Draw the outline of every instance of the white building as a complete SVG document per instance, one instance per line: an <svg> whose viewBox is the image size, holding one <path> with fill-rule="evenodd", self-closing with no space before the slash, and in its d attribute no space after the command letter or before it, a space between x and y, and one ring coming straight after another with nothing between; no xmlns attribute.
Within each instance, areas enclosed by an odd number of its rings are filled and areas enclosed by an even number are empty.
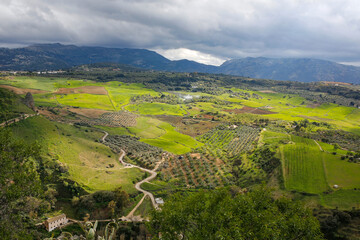
<svg viewBox="0 0 360 240"><path fill-rule="evenodd" d="M164 204L164 200L161 198L155 198L155 200L156 204L160 205L161 203L161 205Z"/></svg>
<svg viewBox="0 0 360 240"><path fill-rule="evenodd" d="M47 219L44 224L45 224L46 229L50 232L55 229L59 227L68 223L68 219L67 219L65 214L63 214L50 218Z"/></svg>

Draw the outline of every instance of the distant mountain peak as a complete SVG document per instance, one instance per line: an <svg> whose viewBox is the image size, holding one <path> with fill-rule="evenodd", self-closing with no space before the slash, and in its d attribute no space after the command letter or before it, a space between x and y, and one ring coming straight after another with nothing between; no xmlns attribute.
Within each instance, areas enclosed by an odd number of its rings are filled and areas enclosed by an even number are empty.
<svg viewBox="0 0 360 240"><path fill-rule="evenodd" d="M4 48L0 48L0 70L51 70L62 69L85 64L100 63L114 63L125 64L140 68L158 70L180 72L194 72L217 73L268 79L281 80L289 80L306 82L319 81L330 81L352 83L360 84L360 67L344 65L329 61L309 58L281 58L249 57L238 59L232 59L225 62L220 66L205 65L194 61L184 59L182 60L172 61L153 51L144 49L118 48L94 47L80 47L73 45L64 45L60 43L52 43L50 44L34 44L28 47L12 49Z"/></svg>
<svg viewBox="0 0 360 240"><path fill-rule="evenodd" d="M331 81L353 83L360 84L360 67L345 65L326 60L307 58L285 58L245 57L247 58L234 59L224 62L219 68L217 72L226 74L235 75L246 76L254 78L260 78L278 80L288 80L305 82L324 81Z"/></svg>

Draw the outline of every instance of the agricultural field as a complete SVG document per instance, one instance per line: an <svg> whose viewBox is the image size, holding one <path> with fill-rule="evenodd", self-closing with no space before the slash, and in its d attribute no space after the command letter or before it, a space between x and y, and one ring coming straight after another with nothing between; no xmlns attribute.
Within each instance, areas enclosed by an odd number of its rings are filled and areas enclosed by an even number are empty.
<svg viewBox="0 0 360 240"><path fill-rule="evenodd" d="M325 170L327 174L327 180L330 186L338 185L343 189L351 189L360 188L360 164L347 161L346 159L342 160L339 156L331 154L327 154L327 155L324 161L325 165Z"/></svg>
<svg viewBox="0 0 360 240"><path fill-rule="evenodd" d="M334 207L339 207L342 209L349 209L349 206L355 207L360 197L360 191L356 190L360 188L360 165L356 163L341 160L340 155L320 150L319 146L327 146L323 143L317 145L314 140L304 138L291 135L288 144L279 146L279 155L282 161L284 181L286 190L293 190L306 193L318 194L323 205ZM338 189L333 187L337 185Z"/></svg>
<svg viewBox="0 0 360 240"><path fill-rule="evenodd" d="M220 122L200 120L188 117L174 116L156 116L156 118L162 121L167 122L176 127L176 131L177 131L183 134L188 135L192 137L196 137L204 134L215 127L220 124Z"/></svg>
<svg viewBox="0 0 360 240"><path fill-rule="evenodd" d="M261 186L271 189L274 199L286 197L301 201L320 215L327 211L329 215L318 217L325 222L339 221L331 214L349 213L360 208L360 122L360 100L355 100L356 96L349 100L343 93L332 96L333 101L322 100L321 94L329 96L328 92L318 92L317 82L308 85L315 90L308 94L297 94L296 88L304 88L301 83L295 84L292 90L296 94L290 94L284 82L272 88L266 89L270 84L267 80L241 79L237 82L231 77L221 82L226 76L191 73L187 74L150 71L145 73L137 70L122 73L111 67L110 74L101 70L96 75L89 69L78 75L68 72L59 77L53 76L12 76L0 77L0 87L14 92L12 104L0 98L0 107L6 106L9 110L0 117L20 117L22 112L36 115L8 126L16 137L29 143L38 142L42 149L38 167L44 180L46 195L54 193L53 214L66 213L69 217L80 220L89 212L91 219L107 219L114 215L127 216L143 197L141 190L149 191L154 197L161 197L167 203L173 194L189 195L202 189L210 190L225 187L233 194L250 192ZM152 203L147 196L133 215L147 219L153 208ZM32 94L36 111L29 110L25 105L24 97L28 92ZM342 225L340 230L358 232L357 220L352 219L348 226ZM85 201L86 209L77 204L92 193L100 198L95 201ZM148 177L152 179L144 182L136 189L137 183ZM124 151L123 164L119 162L120 153ZM102 201L107 198L117 200L109 201ZM265 84L254 88L260 82ZM108 133L106 140L101 138Z"/></svg>
<svg viewBox="0 0 360 240"><path fill-rule="evenodd" d="M229 170L225 163L221 159L211 156L207 154L195 153L178 156L169 156L166 160L161 166L160 180L167 182L176 179L176 183L178 186L187 187L213 188L219 186L223 186L229 184L229 180L227 175Z"/></svg>
<svg viewBox="0 0 360 240"><path fill-rule="evenodd" d="M66 84L67 79L63 78L57 78L55 79L39 77L29 76L20 76L12 77L14 76L10 76L0 79L0 84L9 85L19 88L28 89L32 89L41 90L49 92L55 91L57 87L56 88L56 83Z"/></svg>
<svg viewBox="0 0 360 240"><path fill-rule="evenodd" d="M152 169L155 167L156 163L160 161L163 152L162 149L152 146L143 142L138 141L138 138L127 135L111 135L106 138L104 144L108 146L115 152L121 154L121 149L125 151L127 155L126 157L131 159L133 161L139 166L150 169Z"/></svg>
<svg viewBox="0 0 360 240"><path fill-rule="evenodd" d="M259 135L260 129L255 128L246 126L239 125L222 125L217 127L205 134L198 139L206 144L205 145L209 148L217 149L221 149L231 156L233 156L245 151L248 151L252 149L257 145L256 141Z"/></svg>
<svg viewBox="0 0 360 240"><path fill-rule="evenodd" d="M280 144L289 143L291 139L290 135L288 133L284 132L277 132L265 129L261 134L259 140L259 144L262 145L266 144L269 145L274 145L276 146Z"/></svg>
<svg viewBox="0 0 360 240"><path fill-rule="evenodd" d="M182 110L182 106L176 105L172 105L164 103L138 103L140 104L126 106L126 109L133 112L136 112L143 115L178 115L182 116L186 114L187 113L183 108Z"/></svg>
<svg viewBox="0 0 360 240"><path fill-rule="evenodd" d="M157 147L161 148L166 151L177 154L181 154L192 151L191 150L202 146L202 143L197 141L191 137L180 133L176 131L174 127L168 123L159 120L154 118L144 117L139 117L137 120L137 125L134 127L128 127L129 132L135 136L140 137L140 141L144 142Z"/></svg>
<svg viewBox="0 0 360 240"><path fill-rule="evenodd" d="M32 92L35 103L42 115L60 123L50 122L41 117L36 117L36 122L26 121L13 127L15 133L24 139L38 140L46 146L50 158L60 162L68 167L69 177L83 186L88 192L113 189L114 186L121 186L130 193L134 193L133 182L144 176L139 170L122 168L117 160L119 149L126 149L130 154L124 160L137 165L152 169L160 159L163 152L169 153L160 168L161 173L157 179L157 186L146 183L144 186L156 192L172 187L181 189L192 188L211 188L233 184L244 187L261 182L269 177L251 158L251 153L259 147L270 147L282 162L282 171L285 190L316 195L323 206L333 206L342 198L348 198L341 207L346 208L351 207L357 198L360 185L360 165L341 158L347 154L357 142L351 140L355 136L349 135L344 144L339 147L333 142L333 138L328 137L329 143L322 142L323 134L344 130L360 136L360 109L329 103L319 103L294 94L279 93L271 90L260 91L218 87L207 88L203 86L204 91L162 91L151 89L148 84L128 83L117 81L101 82L62 78L47 78L35 76L0 78L0 84L22 96L28 91ZM294 121L300 122L305 119L309 121L308 127L301 130L304 136L315 135L321 130L321 142L296 136ZM104 130L110 134L108 144L110 148L95 141L101 137ZM19 125L31 122L26 131L22 132L25 127ZM46 126L43 131L37 123ZM338 185L340 190L334 189L333 185ZM115 166L109 169L109 164Z"/></svg>
<svg viewBox="0 0 360 240"><path fill-rule="evenodd" d="M348 210L354 208L359 209L360 207L360 189L354 190L345 189L341 189L333 193L320 195L320 202L322 205L333 209L336 208L343 210Z"/></svg>
<svg viewBox="0 0 360 240"><path fill-rule="evenodd" d="M159 96L159 93L154 91L154 90L147 88L142 84L140 84L134 83L130 84L114 81L107 83L105 87L112 102L116 111L120 110L126 105L130 103L131 98L135 96L148 95L155 96Z"/></svg>
<svg viewBox="0 0 360 240"><path fill-rule="evenodd" d="M64 95L56 95L56 99L59 104L67 106L86 108L91 108L107 110L114 110L112 103L109 98L109 97L105 95L85 94L68 94Z"/></svg>
<svg viewBox="0 0 360 240"><path fill-rule="evenodd" d="M269 93L248 91L246 92L254 93L260 96L260 98L249 98L241 100L239 103L246 106L270 111L274 114L267 114L266 117L272 119L280 119L288 121L295 121L303 119L307 119L315 121L324 121L333 124L342 129L351 131L359 129L360 125L358 121L360 112L360 110L352 107L340 106L336 104L332 103L317 104L295 95L278 93ZM225 94L219 97L230 102L232 98L227 97Z"/></svg>
<svg viewBox="0 0 360 240"><path fill-rule="evenodd" d="M139 116L130 112L122 111L118 111L116 112L106 112L102 114L99 116L95 116L91 118L82 119L81 122L90 125L94 125L110 127L116 128L121 127L119 128L125 127L123 128L136 126L137 122L137 117L140 117Z"/></svg>
<svg viewBox="0 0 360 240"><path fill-rule="evenodd" d="M291 142L288 144L280 147L280 153L283 164L283 173L286 189L317 194L329 190L329 186L327 182L324 166L324 159L327 155L319 150L319 148L313 140L303 138L295 136L291 136Z"/></svg>

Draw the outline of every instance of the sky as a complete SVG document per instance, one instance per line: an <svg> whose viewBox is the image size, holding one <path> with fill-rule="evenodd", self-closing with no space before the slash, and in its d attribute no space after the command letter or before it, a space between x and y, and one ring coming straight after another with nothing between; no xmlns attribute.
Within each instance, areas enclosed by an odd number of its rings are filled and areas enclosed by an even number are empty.
<svg viewBox="0 0 360 240"><path fill-rule="evenodd" d="M51 43L74 44L80 46L92 46L142 48L153 50L172 60L187 59L209 64L218 65L228 59L248 57L300 57L324 59L349 64L360 65L360 2L356 0L100 0L0 0L0 46L13 48L38 43Z"/></svg>

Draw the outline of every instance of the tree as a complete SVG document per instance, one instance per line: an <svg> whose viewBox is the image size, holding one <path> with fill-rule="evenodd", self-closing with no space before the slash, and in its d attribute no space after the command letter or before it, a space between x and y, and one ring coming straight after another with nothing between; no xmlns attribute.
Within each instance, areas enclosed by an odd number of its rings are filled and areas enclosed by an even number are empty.
<svg viewBox="0 0 360 240"><path fill-rule="evenodd" d="M36 144L30 145L26 144L22 141L15 140L12 136L10 131L2 129L0 132L0 239L22 239L30 236L25 228L32 226L31 219L31 215L35 216L39 213L46 211L46 202L42 200L43 196L43 190L39 174L35 166L35 159L40 159L39 146Z"/></svg>
<svg viewBox="0 0 360 240"><path fill-rule="evenodd" d="M116 213L120 214L119 213L124 209L125 205L126 207L129 203L129 195L120 187L119 187L114 190L115 195L115 199L114 199L116 203Z"/></svg>
<svg viewBox="0 0 360 240"><path fill-rule="evenodd" d="M160 211L153 211L150 218L149 227L154 237L161 233L161 239L261 239L322 239L322 234L320 230L319 223L309 209L304 208L300 203L283 198L276 200L272 199L270 191L263 188L244 194L236 194L232 195L228 189L219 189L212 191L202 191L184 196L179 194L174 195L171 199L167 201Z"/></svg>
<svg viewBox="0 0 360 240"><path fill-rule="evenodd" d="M336 150L341 149L340 145L338 143L334 143L333 145L333 149Z"/></svg>

